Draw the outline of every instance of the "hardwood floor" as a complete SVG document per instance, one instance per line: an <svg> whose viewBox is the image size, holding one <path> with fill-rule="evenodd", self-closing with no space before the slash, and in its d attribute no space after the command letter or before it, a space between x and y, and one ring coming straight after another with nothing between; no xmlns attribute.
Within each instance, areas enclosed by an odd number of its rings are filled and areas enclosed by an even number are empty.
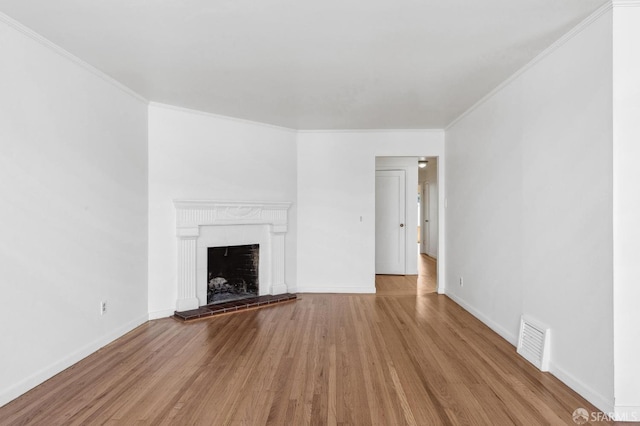
<svg viewBox="0 0 640 426"><path fill-rule="evenodd" d="M436 277L437 267L436 260L421 253L418 264L418 276L412 275L401 276L395 275L376 275L376 287L378 296L415 296L417 297L424 296L430 293L435 293L437 289L437 275Z"/></svg>
<svg viewBox="0 0 640 426"><path fill-rule="evenodd" d="M570 415L577 408L596 409L552 376L540 372L518 356L514 348L449 299L435 293L435 260L423 258L420 276L378 276L376 295L301 294L297 302L188 323L168 319L152 320L0 409L0 424L73 425L77 424L222 425L416 425L461 424L497 425L574 424Z"/></svg>

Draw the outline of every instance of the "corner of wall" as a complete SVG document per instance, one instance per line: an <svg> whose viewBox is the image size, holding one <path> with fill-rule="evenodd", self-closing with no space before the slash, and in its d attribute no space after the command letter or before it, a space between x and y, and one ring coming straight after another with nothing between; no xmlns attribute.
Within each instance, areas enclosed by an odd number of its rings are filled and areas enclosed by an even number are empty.
<svg viewBox="0 0 640 426"><path fill-rule="evenodd" d="M614 410L614 406L613 401L609 398L596 391L579 379L560 366L552 359L549 366L549 372L583 397L604 413L612 413Z"/></svg>
<svg viewBox="0 0 640 426"><path fill-rule="evenodd" d="M148 321L148 315L143 315L116 329L75 351L32 374L21 381L5 389L0 390L0 408L4 405L42 383L64 370L70 367L105 346L142 325Z"/></svg>

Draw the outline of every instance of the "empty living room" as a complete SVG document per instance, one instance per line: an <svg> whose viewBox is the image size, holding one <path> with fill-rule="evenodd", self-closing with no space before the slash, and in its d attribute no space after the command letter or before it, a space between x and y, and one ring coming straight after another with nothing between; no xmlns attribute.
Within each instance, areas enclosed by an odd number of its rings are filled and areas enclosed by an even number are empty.
<svg viewBox="0 0 640 426"><path fill-rule="evenodd" d="M231 0L81 2L72 0L0 0L0 425L453 425L640 424L640 223L640 143L640 0L463 0L453 1L327 0L323 2Z"/></svg>

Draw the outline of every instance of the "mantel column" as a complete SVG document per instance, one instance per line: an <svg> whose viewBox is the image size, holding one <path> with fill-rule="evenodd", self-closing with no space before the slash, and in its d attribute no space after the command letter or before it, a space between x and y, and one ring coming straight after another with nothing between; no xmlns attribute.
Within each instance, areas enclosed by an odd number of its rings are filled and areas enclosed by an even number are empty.
<svg viewBox="0 0 640 426"><path fill-rule="evenodd" d="M176 307L176 311L184 311L199 308L199 301L196 296L197 283L196 276L196 245L199 234L199 227L192 228L182 228L178 229L178 287L178 293Z"/></svg>
<svg viewBox="0 0 640 426"><path fill-rule="evenodd" d="M280 294L288 293L288 287L285 280L285 244L286 226L274 226L271 233L272 263L272 279L271 294L275 295Z"/></svg>

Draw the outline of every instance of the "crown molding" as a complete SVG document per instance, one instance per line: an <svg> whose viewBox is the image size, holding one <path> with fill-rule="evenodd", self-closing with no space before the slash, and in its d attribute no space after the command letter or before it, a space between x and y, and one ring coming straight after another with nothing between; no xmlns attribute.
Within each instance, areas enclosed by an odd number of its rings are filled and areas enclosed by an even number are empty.
<svg viewBox="0 0 640 426"><path fill-rule="evenodd" d="M612 5L614 7L640 7L640 0L613 0Z"/></svg>
<svg viewBox="0 0 640 426"><path fill-rule="evenodd" d="M299 134L334 133L424 133L442 133L445 129L335 129L313 130L303 130L275 125L267 123L255 121L229 116L222 115L194 109L157 102L150 101L148 106L208 117L223 120L264 127Z"/></svg>
<svg viewBox="0 0 640 426"><path fill-rule="evenodd" d="M440 133L444 132L444 129L327 129L323 130L298 130L297 132L301 134L331 133Z"/></svg>
<svg viewBox="0 0 640 426"><path fill-rule="evenodd" d="M149 107L153 107L171 110L196 115L223 120L235 122L274 129L288 132L297 133L296 129L275 125L272 124L245 119L217 114L199 110L157 102L151 101L149 103Z"/></svg>
<svg viewBox="0 0 640 426"><path fill-rule="evenodd" d="M503 89L508 86L524 73L530 69L542 60L554 52L583 31L609 11L610 11L615 3L629 3L640 4L640 0L618 0L613 2L609 1L598 9L570 30L517 71L475 103L447 125L443 129L448 130L464 118L470 114L493 97Z"/></svg>
<svg viewBox="0 0 640 426"><path fill-rule="evenodd" d="M52 51L86 70L127 94L144 103L150 106L167 109L229 121L258 126L294 133L354 133L377 132L442 132L444 129L370 129L322 130L302 130L255 121L212 113L188 108L150 101L112 77L49 40L0 11L0 21Z"/></svg>
<svg viewBox="0 0 640 426"><path fill-rule="evenodd" d="M33 40L64 58L81 67L118 89L136 99L146 104L148 103L148 100L139 94L110 76L59 46L5 14L0 11L0 22L4 23L10 27Z"/></svg>

